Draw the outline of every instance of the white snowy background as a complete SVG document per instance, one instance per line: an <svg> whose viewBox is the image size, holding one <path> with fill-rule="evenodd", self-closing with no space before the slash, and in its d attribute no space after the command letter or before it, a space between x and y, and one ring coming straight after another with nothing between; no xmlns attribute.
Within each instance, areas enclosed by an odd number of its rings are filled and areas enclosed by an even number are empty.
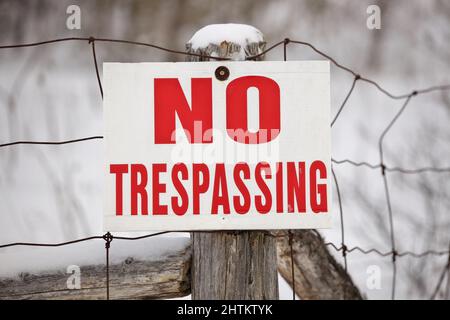
<svg viewBox="0 0 450 320"><path fill-rule="evenodd" d="M376 80L391 92L401 94L435 85L450 83L450 2L445 0L345 1L318 0L312 1L205 1L183 0L153 1L24 1L1 0L0 5L0 44L32 42L61 37L106 37L154 43L182 50L195 31L207 24L233 22L250 24L262 31L269 45L287 37L310 42L340 62L368 78ZM102 140L60 146L19 145L0 149L0 244L12 242L59 242L101 233L102 205ZM0 50L0 143L21 140L46 140L55 141L102 134L102 104L93 66L91 47L87 42L66 42L32 48ZM419 175L388 173L398 251L448 250L450 237L450 174L423 173ZM387 166L399 166L412 169L427 166L450 167L450 92L446 91L416 96L385 139L385 158ZM388 215L380 170L344 165L333 165L340 185L343 202L347 245L390 251ZM379 163L378 138L403 102L391 100L367 83L358 82L348 103L332 130L333 158ZM75 264L104 263L104 241L95 241L58 248L36 248L20 247L0 249L0 276L13 276L25 271L36 271ZM448 257L429 256L425 259L398 257L397 298L430 298ZM365 296L372 299L390 299L392 270L391 257L382 258L375 254L365 255L355 252L348 255L349 273ZM183 61L185 57L148 48L122 44L96 43L98 62ZM115 241L112 245L113 260L129 255L158 256L182 247L189 240L178 235L166 239L156 238L132 243ZM332 116L336 113L353 80L350 75L332 66ZM66 7L75 3L81 7L81 30L67 30L66 25ZM336 193L333 200L334 229L321 231L327 240L340 245L340 224ZM369 30L366 26L367 6L374 3L381 7L381 30ZM288 60L320 59L307 47L289 45ZM382 279L380 289L368 288L367 283L369 266L379 266ZM267 54L267 60L283 60L281 47ZM281 280L280 298L291 298L290 288ZM332 251L341 262L341 255Z"/></svg>

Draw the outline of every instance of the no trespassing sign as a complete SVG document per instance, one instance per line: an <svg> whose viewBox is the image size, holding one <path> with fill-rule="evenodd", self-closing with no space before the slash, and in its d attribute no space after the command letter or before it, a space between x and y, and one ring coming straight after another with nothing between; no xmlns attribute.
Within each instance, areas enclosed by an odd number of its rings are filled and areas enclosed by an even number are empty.
<svg viewBox="0 0 450 320"><path fill-rule="evenodd" d="M330 182L330 90L329 63L324 61L253 62L220 62L161 63L104 63L104 111L106 152L104 208L104 229L110 231L265 229L330 228L331 187Z"/></svg>

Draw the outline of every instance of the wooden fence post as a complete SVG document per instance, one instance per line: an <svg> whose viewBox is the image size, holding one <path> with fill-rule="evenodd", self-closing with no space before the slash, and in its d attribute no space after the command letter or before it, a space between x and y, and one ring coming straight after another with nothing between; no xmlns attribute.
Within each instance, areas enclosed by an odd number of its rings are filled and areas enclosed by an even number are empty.
<svg viewBox="0 0 450 320"><path fill-rule="evenodd" d="M278 299L277 257L276 246L276 239L266 232L258 231L222 231L218 232L195 232L191 233L193 251L191 273L191 285L192 299L237 299L242 300L265 299ZM242 41L234 42L224 38L219 43L215 42L199 48L195 47L189 42L186 46L188 52L211 56L211 55L225 58L240 59L246 56L253 56L263 51L265 44L260 33L255 29L255 34L249 38L247 33L235 34L235 25L222 25L221 29L222 33L229 31L234 40L238 36L242 36ZM188 56L188 61L210 61L205 57ZM259 36L261 41L248 41ZM259 56L258 61L264 58Z"/></svg>

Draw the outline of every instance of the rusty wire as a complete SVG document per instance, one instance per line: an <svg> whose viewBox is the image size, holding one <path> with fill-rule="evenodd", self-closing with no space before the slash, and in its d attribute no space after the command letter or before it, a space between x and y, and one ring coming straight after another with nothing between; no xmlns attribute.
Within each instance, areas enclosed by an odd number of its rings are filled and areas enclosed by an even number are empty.
<svg viewBox="0 0 450 320"><path fill-rule="evenodd" d="M329 55L318 49L310 43L286 38L256 55L247 57L246 60L255 60L283 44L283 53L284 61L287 61L287 48L289 44L304 46L309 48L322 57L328 60L336 67L354 76L350 88L332 121L331 126L338 120L356 86L357 81L361 81L371 84L379 91L392 99L404 101L400 109L383 131L379 139L379 150L380 162L376 164L371 164L367 162L359 162L349 159L336 160L332 158L332 162L337 165L346 164L358 167L365 167L371 169L380 169L384 185L390 230L391 250L387 252L383 252L375 248L364 249L358 246L348 248L345 244L344 213L337 177L332 169L332 173L337 191L341 224L341 245L337 246L329 241L325 245L343 254L345 268L347 271L347 254L357 252L361 254L376 254L382 257L392 256L393 278L392 283L391 298L395 300L396 277L397 273L396 258L407 256L418 258L423 258L429 255L449 255L448 262L440 276L438 284L433 292L432 299L436 297L446 272L450 273L450 248L446 250L427 250L419 253L410 251L397 252L395 244L395 232L389 187L386 172L396 172L404 174L418 174L426 172L441 173L450 173L450 167L426 167L413 169L387 166L384 161L383 152L383 142L385 137L402 114L413 97L422 94L438 91L450 90L450 85L431 86L423 89L415 90L405 94L394 94L383 87L377 82L362 76L357 72L341 64ZM93 61L100 94L103 99L103 91L95 47L95 42L104 42L143 46L166 52L187 56L193 56L221 61L231 59L175 50L154 44L127 40L89 37L69 37L29 43L8 45L1 45L0 49L26 48L66 42L77 41L86 42L91 45ZM114 236L108 232L103 235L93 236L60 243L41 243L17 242L0 245L0 249L18 246L47 247L58 247L102 238L105 242L106 264L106 298L109 299L109 249L113 239L124 240L138 240L178 231L165 231L137 237ZM98 135L88 137L58 141L43 141L23 140L1 143L0 148L24 144L43 145L62 145L92 140L103 139L103 136ZM293 288L293 298L295 301L295 288L292 237L292 232L288 231L291 248L291 261ZM271 232L267 232L268 236L273 236Z"/></svg>

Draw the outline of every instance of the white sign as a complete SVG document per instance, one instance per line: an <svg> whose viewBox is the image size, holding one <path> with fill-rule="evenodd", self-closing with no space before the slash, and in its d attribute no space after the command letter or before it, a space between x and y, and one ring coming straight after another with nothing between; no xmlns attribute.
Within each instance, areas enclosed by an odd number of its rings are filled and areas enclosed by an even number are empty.
<svg viewBox="0 0 450 320"><path fill-rule="evenodd" d="M105 140L106 146L104 213L104 230L113 231L244 229L271 229L326 228L331 226L330 211L331 200L330 111L330 90L329 63L325 61L274 62L200 62L178 63L105 63L103 67Z"/></svg>

